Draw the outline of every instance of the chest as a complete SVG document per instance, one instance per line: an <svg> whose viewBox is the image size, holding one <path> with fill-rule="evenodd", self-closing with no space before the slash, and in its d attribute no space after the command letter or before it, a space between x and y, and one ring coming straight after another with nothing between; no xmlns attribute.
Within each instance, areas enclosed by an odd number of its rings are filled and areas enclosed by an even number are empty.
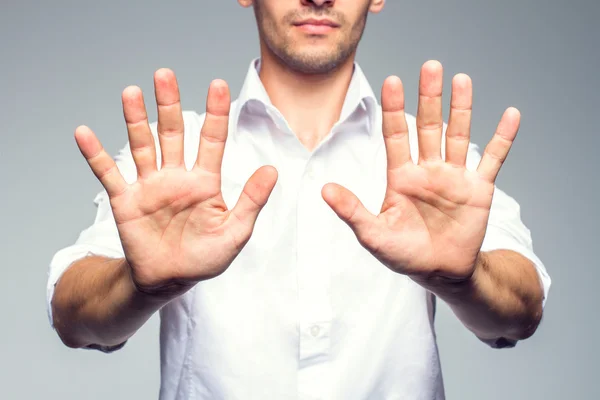
<svg viewBox="0 0 600 400"><path fill-rule="evenodd" d="M322 271L329 269L333 274L341 272L340 267L364 253L353 232L333 211L323 199L321 192L326 183L336 183L352 191L372 213L378 214L385 194L386 185L385 166L385 152L380 144L365 135L346 134L329 138L314 151L310 153L301 148L298 139L273 135L260 135L237 142L226 156L223 163L223 194L228 207L233 207L237 201L247 180L255 170L264 165L272 165L278 170L278 180L266 204L258 216L251 238L245 249L245 258L256 260L256 264L265 264L270 260L277 259L290 266L295 265L299 268L318 268Z"/></svg>

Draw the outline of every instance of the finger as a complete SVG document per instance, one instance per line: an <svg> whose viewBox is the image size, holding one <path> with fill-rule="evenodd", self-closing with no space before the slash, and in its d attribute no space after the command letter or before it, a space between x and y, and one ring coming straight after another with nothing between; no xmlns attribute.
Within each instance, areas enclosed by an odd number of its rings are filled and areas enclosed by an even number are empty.
<svg viewBox="0 0 600 400"><path fill-rule="evenodd" d="M206 115L204 123L201 130L200 138L200 142L196 164L202 171L215 175L219 177L217 181L220 188L220 178L222 161L228 132L228 126L230 106L230 95L227 83L222 80L214 80L211 84L208 91L206 106Z"/></svg>
<svg viewBox="0 0 600 400"><path fill-rule="evenodd" d="M329 183L322 188L322 196L325 201L333 210L338 216L342 220L352 229L360 243L364 246L371 241L372 237L373 228L378 225L376 216L369 212L356 196L349 190L337 184Z"/></svg>
<svg viewBox="0 0 600 400"><path fill-rule="evenodd" d="M464 166L466 162L470 138L470 132L472 112L472 82L469 76L463 74L459 74L454 77L452 84L451 106L448 126L446 132L445 158L448 163L458 166Z"/></svg>
<svg viewBox="0 0 600 400"><path fill-rule="evenodd" d="M520 112L515 108L510 107L506 110L499 124L496 132L491 140L486 147L481 160L478 166L477 171L483 178L493 183L496 179L501 167L509 153L510 149L519 129L520 121Z"/></svg>
<svg viewBox="0 0 600 400"><path fill-rule="evenodd" d="M231 214L234 218L235 224L239 226L235 229L241 229L245 236L248 238L254 228L255 222L260 212L267 202L270 195L276 183L278 175L277 171L274 167L268 166L263 166L253 173L247 182L234 208L232 209Z"/></svg>
<svg viewBox="0 0 600 400"><path fill-rule="evenodd" d="M87 126L79 126L75 132L75 140L82 154L85 158L93 172L106 190L109 196L113 198L121 194L126 191L128 185L118 169L117 165L104 149L100 142L92 131Z"/></svg>
<svg viewBox="0 0 600 400"><path fill-rule="evenodd" d="M184 135L184 125L179 90L175 75L171 70L164 68L158 70L155 74L154 79L158 116L158 124L157 128L161 151L162 167L183 167Z"/></svg>
<svg viewBox="0 0 600 400"><path fill-rule="evenodd" d="M156 159L156 149L154 139L148 122L148 118L142 92L138 87L132 86L124 90L122 96L123 110L127 128L131 152L137 169L138 178L144 178L153 172L157 170Z"/></svg>
<svg viewBox="0 0 600 400"><path fill-rule="evenodd" d="M442 103L443 73L442 65L437 61L428 61L422 66L419 87L419 96L417 116L418 146L419 144L419 162L437 160L441 159L441 142L443 126Z"/></svg>
<svg viewBox="0 0 600 400"><path fill-rule="evenodd" d="M391 76L387 78L383 85L381 94L382 102L383 134L387 157L387 166L389 172L401 166L405 163L411 161L408 126L407 125L405 115L405 101L402 82L398 77Z"/></svg>

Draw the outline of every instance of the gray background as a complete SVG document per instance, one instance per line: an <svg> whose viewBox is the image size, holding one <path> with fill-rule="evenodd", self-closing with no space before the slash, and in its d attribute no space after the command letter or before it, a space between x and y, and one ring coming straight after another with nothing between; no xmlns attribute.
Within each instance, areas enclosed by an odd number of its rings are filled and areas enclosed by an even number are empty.
<svg viewBox="0 0 600 400"><path fill-rule="evenodd" d="M130 83L143 88L152 120L156 117L153 99L152 73L160 67L173 67L180 81L184 108L202 111L209 82L214 78L226 78L236 96L251 59L259 54L253 11L240 8L235 0L51 1L2 0L0 8L0 182L1 242L0 399L156 399L159 379L158 321L156 316L120 351L111 355L65 348L49 327L45 308L46 267L55 251L73 242L95 215L92 198L101 189L78 150L72 135L77 124L86 124L94 129L112 155L127 141L119 94ZM523 219L533 233L534 248L545 263L554 281L543 322L535 336L511 350L493 350L478 342L442 304L436 321L448 399L598 399L600 392L593 362L600 358L597 342L598 322L597 213L595 207L600 201L596 175L600 166L597 158L599 101L598 56L600 4L597 0L508 0L485 2L478 0L389 0L382 14L370 18L358 58L377 94L386 75L397 74L405 81L409 112L415 113L419 66L428 59L439 59L445 67L447 89L453 74L464 71L473 77L475 94L472 141L485 146L505 108L512 105L522 110L523 122L517 141L497 183L521 203Z"/></svg>

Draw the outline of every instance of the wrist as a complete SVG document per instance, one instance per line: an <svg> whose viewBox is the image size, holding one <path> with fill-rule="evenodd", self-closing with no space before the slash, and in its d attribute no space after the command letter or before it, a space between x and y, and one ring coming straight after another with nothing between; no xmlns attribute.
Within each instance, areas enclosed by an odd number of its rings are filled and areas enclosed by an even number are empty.
<svg viewBox="0 0 600 400"><path fill-rule="evenodd" d="M459 303L471 299L478 292L477 288L481 286L481 283L484 278L487 267L487 255L483 252L479 252L475 260L472 271L469 275L462 278L451 278L439 275L428 277L424 279L413 279L424 288L450 304L455 303Z"/></svg>
<svg viewBox="0 0 600 400"><path fill-rule="evenodd" d="M195 285L195 283L167 282L152 286L140 284L134 277L132 268L126 259L123 258L120 266L126 275L126 280L127 289L138 303L147 303L150 305L163 305L185 293Z"/></svg>

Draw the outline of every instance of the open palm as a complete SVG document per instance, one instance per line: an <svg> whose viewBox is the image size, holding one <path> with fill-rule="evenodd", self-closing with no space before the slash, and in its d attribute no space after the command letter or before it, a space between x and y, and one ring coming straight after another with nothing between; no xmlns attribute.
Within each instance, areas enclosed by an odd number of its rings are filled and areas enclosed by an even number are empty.
<svg viewBox="0 0 600 400"><path fill-rule="evenodd" d="M380 214L376 216L370 213L355 195L345 188L332 183L323 187L323 197L341 219L353 229L360 243L385 265L394 271L419 279L438 277L459 280L468 278L472 273L484 238L493 196L495 179L518 131L520 116L516 109L510 108L505 112L491 141L487 146L476 171L468 170L465 166L469 143L472 100L472 86L470 78L462 73L453 79L451 108L445 143L445 159L442 158L441 149L443 131L442 102L442 66L435 61L424 63L421 73L417 119L419 158L416 164L411 159L408 128L404 112L404 95L401 81L395 77L388 78L382 87L383 131L387 157L387 188Z"/></svg>
<svg viewBox="0 0 600 400"><path fill-rule="evenodd" d="M200 134L200 144L196 161L192 169L187 171L184 161L184 124L178 87L174 74L168 70L158 70L155 76L156 97L158 108L158 134L162 164L159 170L157 163L155 142L150 127L141 91L134 86L123 91L123 106L132 156L137 170L137 180L130 184L125 181L114 161L103 148L93 132L84 126L78 128L75 135L79 147L94 173L107 191L126 259L130 267L133 280L139 289L151 292L175 292L185 290L197 282L214 277L225 271L250 238L257 216L269 197L278 176L273 167L262 167L249 179L235 207L229 211L221 193L221 166L228 130L228 117L230 105L229 92L225 81L212 82L208 95L206 119Z"/></svg>

